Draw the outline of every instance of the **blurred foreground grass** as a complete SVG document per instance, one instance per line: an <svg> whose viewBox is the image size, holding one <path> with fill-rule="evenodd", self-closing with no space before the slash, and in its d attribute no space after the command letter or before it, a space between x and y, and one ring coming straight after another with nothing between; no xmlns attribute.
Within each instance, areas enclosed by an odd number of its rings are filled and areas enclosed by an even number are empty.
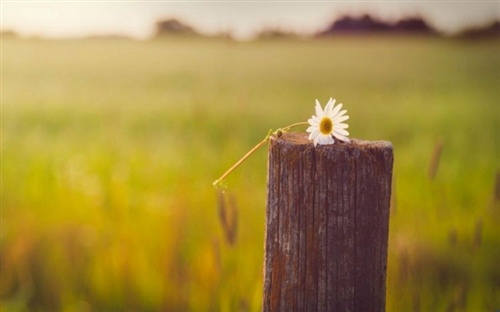
<svg viewBox="0 0 500 312"><path fill-rule="evenodd" d="M268 130L308 119L313 113L314 98L324 102L332 95L348 108L351 137L392 140L395 150L394 192L391 219L388 278L388 311L475 311L500 309L499 161L500 157L500 41L468 42L448 39L388 37L361 37L313 41L268 41L241 43L218 40L167 40L144 42L117 40L78 40L56 41L3 39L2 124L1 273L1 311L50 310L127 310L258 311L261 305L266 173L266 152L263 148L229 178L229 193L235 197L237 217L235 242L227 239L218 218L216 193L211 184L224 170L267 134ZM437 142L443 142L443 150L435 178L429 179L427 169Z"/></svg>

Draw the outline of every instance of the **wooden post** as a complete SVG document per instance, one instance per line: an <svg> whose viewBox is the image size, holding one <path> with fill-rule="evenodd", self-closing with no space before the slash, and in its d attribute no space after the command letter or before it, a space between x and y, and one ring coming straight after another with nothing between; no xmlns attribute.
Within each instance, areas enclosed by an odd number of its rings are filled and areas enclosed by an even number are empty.
<svg viewBox="0 0 500 312"><path fill-rule="evenodd" d="M393 152L391 143L384 141L372 142L353 139L350 143L337 142L333 145L319 145L315 148L304 133L285 133L280 138L270 138L268 172L268 195L267 200L263 311L385 311L387 253Z"/></svg>

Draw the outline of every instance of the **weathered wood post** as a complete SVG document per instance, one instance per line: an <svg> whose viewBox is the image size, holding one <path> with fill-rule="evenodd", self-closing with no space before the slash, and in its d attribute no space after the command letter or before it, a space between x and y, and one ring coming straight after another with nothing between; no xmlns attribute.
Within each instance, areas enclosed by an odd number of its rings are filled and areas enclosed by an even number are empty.
<svg viewBox="0 0 500 312"><path fill-rule="evenodd" d="M339 143L314 147L305 133L285 133L279 138L271 137L269 148L265 255L263 311L385 311L387 253L391 184L393 157L392 143L384 141L372 142L353 139L350 143Z"/></svg>

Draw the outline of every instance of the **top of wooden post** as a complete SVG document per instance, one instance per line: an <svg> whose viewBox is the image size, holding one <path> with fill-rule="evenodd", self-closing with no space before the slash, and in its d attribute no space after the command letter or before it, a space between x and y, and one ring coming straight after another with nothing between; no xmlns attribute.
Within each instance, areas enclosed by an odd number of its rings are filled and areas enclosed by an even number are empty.
<svg viewBox="0 0 500 312"><path fill-rule="evenodd" d="M354 147L358 149L367 150L375 149L384 150L384 149L391 150L393 149L392 143L388 141L370 141L358 139L350 139L350 143L347 143L337 139L335 139L335 144L319 145L315 148L334 149L344 147ZM273 142L285 144L296 145L302 145L314 147L313 142L308 139L308 133L286 132L279 137L271 136L270 140Z"/></svg>

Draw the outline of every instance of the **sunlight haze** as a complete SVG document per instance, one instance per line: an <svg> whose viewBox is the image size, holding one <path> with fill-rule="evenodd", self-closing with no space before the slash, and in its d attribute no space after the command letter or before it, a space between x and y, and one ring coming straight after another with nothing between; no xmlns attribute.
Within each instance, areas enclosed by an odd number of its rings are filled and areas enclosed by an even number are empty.
<svg viewBox="0 0 500 312"><path fill-rule="evenodd" d="M500 2L380 2L374 1L352 2L236 2L131 2L105 1L101 2L67 1L32 2L14 1L3 1L2 6L2 29L14 31L24 36L39 36L55 38L76 37L95 35L124 35L146 40L153 35L155 21L166 18L177 18L207 34L222 32L230 32L236 37L242 39L249 38L257 32L265 28L277 28L295 31L300 34L311 34L325 27L334 19L344 15L371 14L383 20L391 21L410 16L423 16L433 26L444 33L454 33L468 27L482 26L500 18Z"/></svg>

